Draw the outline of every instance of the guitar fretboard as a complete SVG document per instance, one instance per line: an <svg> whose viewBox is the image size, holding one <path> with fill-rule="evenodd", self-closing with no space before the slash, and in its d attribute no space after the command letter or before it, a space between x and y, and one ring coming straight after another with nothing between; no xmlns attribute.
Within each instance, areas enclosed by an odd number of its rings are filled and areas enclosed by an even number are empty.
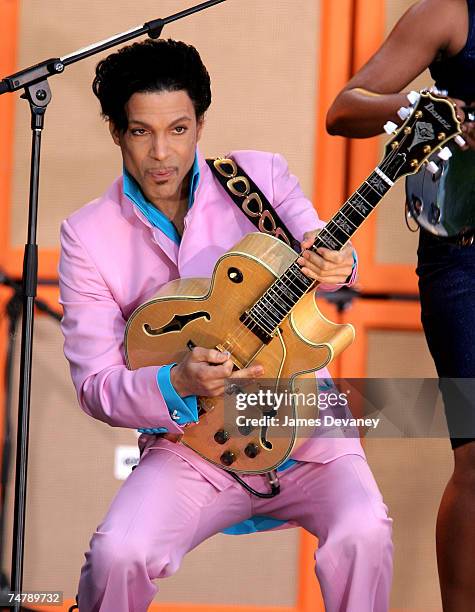
<svg viewBox="0 0 475 612"><path fill-rule="evenodd" d="M320 232L310 250L325 247L334 250L341 250L368 217L393 184L378 167L351 196ZM263 337L271 337L275 330L290 313L299 300L311 289L315 282L303 274L298 264L294 262L266 291L248 312L243 320L248 327L257 326L263 333Z"/></svg>

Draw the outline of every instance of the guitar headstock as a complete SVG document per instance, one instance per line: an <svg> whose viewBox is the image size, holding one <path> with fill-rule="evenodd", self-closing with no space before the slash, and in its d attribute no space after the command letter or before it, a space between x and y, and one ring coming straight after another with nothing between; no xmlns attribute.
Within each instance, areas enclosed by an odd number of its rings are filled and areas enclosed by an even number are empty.
<svg viewBox="0 0 475 612"><path fill-rule="evenodd" d="M418 172L432 154L440 150L451 140L461 135L461 124L456 115L455 105L447 98L427 92L422 92L411 114L388 142L385 147L385 155L379 167L384 172L386 176L394 182L401 177Z"/></svg>

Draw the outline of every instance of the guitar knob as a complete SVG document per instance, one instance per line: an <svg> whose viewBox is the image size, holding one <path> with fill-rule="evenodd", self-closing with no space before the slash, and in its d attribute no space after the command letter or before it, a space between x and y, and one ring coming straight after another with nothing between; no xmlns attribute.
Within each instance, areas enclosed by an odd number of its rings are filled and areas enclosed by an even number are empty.
<svg viewBox="0 0 475 612"><path fill-rule="evenodd" d="M456 143L460 148L464 148L466 145L466 141L459 135L457 135L454 140Z"/></svg>
<svg viewBox="0 0 475 612"><path fill-rule="evenodd" d="M390 135L394 133L398 128L397 124L391 121L388 121L384 126L384 131L388 134Z"/></svg>
<svg viewBox="0 0 475 612"><path fill-rule="evenodd" d="M427 164L427 170L433 175L437 173L440 169L439 166L434 162L432 161Z"/></svg>
<svg viewBox="0 0 475 612"><path fill-rule="evenodd" d="M411 216L415 217L420 215L423 209L423 205L422 201L418 198L413 196L412 201L412 207L413 207L412 211L410 211Z"/></svg>
<svg viewBox="0 0 475 612"><path fill-rule="evenodd" d="M451 150L447 147L445 147L438 153L438 157L444 161L448 161L452 156L453 155Z"/></svg>
<svg viewBox="0 0 475 612"><path fill-rule="evenodd" d="M439 207L434 203L431 203L430 210L428 215L428 219L431 224L434 225L438 224L440 221L441 215L441 211Z"/></svg>
<svg viewBox="0 0 475 612"><path fill-rule="evenodd" d="M250 425L241 425L243 426L238 426L238 432L243 436L247 436L253 431L254 427Z"/></svg>
<svg viewBox="0 0 475 612"><path fill-rule="evenodd" d="M235 461L236 460L236 456L234 452L229 450L227 451L226 451L221 455L220 459L223 464L223 465L228 466L232 465Z"/></svg>
<svg viewBox="0 0 475 612"><path fill-rule="evenodd" d="M251 443L246 446L244 453L245 452L246 456L250 458L254 458L259 454L260 450L260 449L257 444L253 443Z"/></svg>
<svg viewBox="0 0 475 612"><path fill-rule="evenodd" d="M401 107L397 112L397 114L402 121L404 121L411 115L413 111L411 108L405 107Z"/></svg>
<svg viewBox="0 0 475 612"><path fill-rule="evenodd" d="M225 444L230 438L230 436L228 432L223 429L217 431L214 436L214 440L219 444Z"/></svg>

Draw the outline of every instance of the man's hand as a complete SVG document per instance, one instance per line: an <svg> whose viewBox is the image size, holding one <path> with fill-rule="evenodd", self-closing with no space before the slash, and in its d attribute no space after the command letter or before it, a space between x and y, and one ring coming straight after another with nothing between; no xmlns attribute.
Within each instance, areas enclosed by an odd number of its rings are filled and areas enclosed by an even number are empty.
<svg viewBox="0 0 475 612"><path fill-rule="evenodd" d="M177 393L182 397L193 395L211 397L216 397L224 393L226 380L244 378L251 379L262 376L264 370L262 366L256 365L233 372L233 363L226 352L199 347L195 347L181 362L171 369L170 380Z"/></svg>
<svg viewBox="0 0 475 612"><path fill-rule="evenodd" d="M307 250L313 245L315 238L320 230L315 230L304 234L304 239L301 244L303 251L303 257L298 258L297 262L301 267L302 272L311 279L328 284L344 284L352 272L354 260L353 259L353 247L349 241L341 251L335 251L322 247L317 249L317 253Z"/></svg>

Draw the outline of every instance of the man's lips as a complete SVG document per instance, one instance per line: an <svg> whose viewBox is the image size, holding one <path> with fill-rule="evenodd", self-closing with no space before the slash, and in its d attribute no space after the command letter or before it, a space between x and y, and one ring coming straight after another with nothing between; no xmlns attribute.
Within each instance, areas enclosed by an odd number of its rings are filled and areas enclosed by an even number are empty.
<svg viewBox="0 0 475 612"><path fill-rule="evenodd" d="M163 181L167 180L173 176L176 172L176 168L163 168L165 169L149 170L148 169L147 174L155 181Z"/></svg>

